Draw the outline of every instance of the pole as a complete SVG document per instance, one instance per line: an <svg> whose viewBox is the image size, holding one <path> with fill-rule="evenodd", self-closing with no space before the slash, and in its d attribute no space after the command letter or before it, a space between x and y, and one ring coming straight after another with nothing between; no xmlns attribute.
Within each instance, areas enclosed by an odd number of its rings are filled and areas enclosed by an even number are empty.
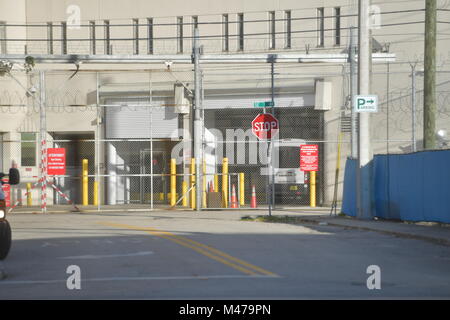
<svg viewBox="0 0 450 320"><path fill-rule="evenodd" d="M195 92L194 113L194 155L196 162L195 181L196 189L195 187L196 206L196 210L200 212L201 202L201 189L200 185L201 155L202 144L201 137L202 137L201 118L200 88L200 84L201 76L199 63L200 51L198 40L199 34L198 28L195 28L194 39L193 57L194 63Z"/></svg>
<svg viewBox="0 0 450 320"><path fill-rule="evenodd" d="M190 187L191 191L190 198L190 205L192 209L195 209L196 207L196 189L199 189L195 187L196 175L196 160L195 158L191 158L190 171L190 178L191 182Z"/></svg>
<svg viewBox="0 0 450 320"><path fill-rule="evenodd" d="M316 207L316 172L314 171L310 171L310 207Z"/></svg>
<svg viewBox="0 0 450 320"><path fill-rule="evenodd" d="M359 122L358 131L359 135L358 144L358 188L360 192L360 205L358 209L358 218L367 220L372 218L371 205L371 162L370 129L370 113L362 112L359 116ZM358 75L358 79L359 95L366 95L370 94L370 76L371 54L371 38L369 22L369 14L370 0L359 0L359 26Z"/></svg>
<svg viewBox="0 0 450 320"><path fill-rule="evenodd" d="M436 148L436 138L435 136L436 126L435 122L436 118L436 94L435 90L436 82L436 15L436 0L426 0L425 11L425 37L424 60L424 130L423 134L424 138L424 149L427 150Z"/></svg>
<svg viewBox="0 0 450 320"><path fill-rule="evenodd" d="M82 162L82 204L85 206L89 205L88 204L88 159L83 159Z"/></svg>
<svg viewBox="0 0 450 320"><path fill-rule="evenodd" d="M32 197L31 192L32 186L31 188L31 183L27 183L26 185L27 195L27 206L32 206Z"/></svg>
<svg viewBox="0 0 450 320"><path fill-rule="evenodd" d="M100 211L99 192L100 170L100 126L101 112L99 104L100 104L99 93L100 89L99 80L99 74L100 73L96 72L96 109L97 113L96 126L96 135L95 139L96 153L96 176L93 187L94 191L93 204L97 206L97 211Z"/></svg>
<svg viewBox="0 0 450 320"><path fill-rule="evenodd" d="M152 211L154 208L154 173L153 156L154 158L153 149L153 121L152 90L152 72L149 72L149 92L150 112L150 139L151 137L150 144L150 175L151 173L150 182L150 205Z"/></svg>
<svg viewBox="0 0 450 320"><path fill-rule="evenodd" d="M47 163L46 155L47 157L46 134L46 110L45 103L46 99L45 90L45 74L44 70L39 72L40 78L40 137L41 165L41 170L40 174L41 184L41 212L46 214L47 210L47 195L46 191L47 179Z"/></svg>
<svg viewBox="0 0 450 320"><path fill-rule="evenodd" d="M270 179L270 188L269 209L269 216L271 216L273 207L275 206L275 194L274 177L273 156L274 146L273 137L271 134L269 150L270 155L269 157L270 171L269 175ZM275 56L271 54L270 58L271 68L271 112L273 116L275 116L274 95L274 64Z"/></svg>
<svg viewBox="0 0 450 320"><path fill-rule="evenodd" d="M228 158L223 158L222 171L222 204L223 208L228 208Z"/></svg>
<svg viewBox="0 0 450 320"><path fill-rule="evenodd" d="M171 159L170 162L170 175L171 173L170 180L170 206L173 207L175 206L176 202L176 159Z"/></svg>
<svg viewBox="0 0 450 320"><path fill-rule="evenodd" d="M350 42L349 51L350 73L350 86L351 110L351 157L354 159L358 158L358 151L357 128L358 117L353 108L354 102L354 97L358 91L357 75L356 52L357 49L356 44L357 42L355 38L357 34L355 29L352 25L350 28Z"/></svg>
<svg viewBox="0 0 450 320"><path fill-rule="evenodd" d="M242 171L240 174L239 172L239 202L240 206L244 206L245 204L245 175Z"/></svg>
<svg viewBox="0 0 450 320"><path fill-rule="evenodd" d="M411 94L412 94L411 98L412 110L412 151L416 153L416 65L414 64L415 65L411 65L411 72L412 86L412 90Z"/></svg>
<svg viewBox="0 0 450 320"><path fill-rule="evenodd" d="M206 177L207 179L206 172L206 162L207 161L203 160L202 167L202 175L203 173L202 182L202 206L203 208L207 208L207 184Z"/></svg>

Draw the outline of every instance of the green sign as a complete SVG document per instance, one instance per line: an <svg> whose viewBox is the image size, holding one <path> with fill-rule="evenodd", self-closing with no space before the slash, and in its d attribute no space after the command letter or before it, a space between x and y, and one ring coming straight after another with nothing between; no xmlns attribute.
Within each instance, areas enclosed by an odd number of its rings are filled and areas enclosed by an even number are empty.
<svg viewBox="0 0 450 320"><path fill-rule="evenodd" d="M273 107L274 105L275 104L271 102L273 101L267 101L263 102L254 102L254 107Z"/></svg>

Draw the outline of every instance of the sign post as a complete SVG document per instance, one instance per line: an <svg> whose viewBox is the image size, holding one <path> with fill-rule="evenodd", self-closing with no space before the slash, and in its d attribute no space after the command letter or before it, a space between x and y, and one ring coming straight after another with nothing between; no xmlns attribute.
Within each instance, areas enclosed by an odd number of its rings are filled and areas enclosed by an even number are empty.
<svg viewBox="0 0 450 320"><path fill-rule="evenodd" d="M319 156L318 145L300 145L300 170L310 172L310 207L316 207L316 172L319 168Z"/></svg>
<svg viewBox="0 0 450 320"><path fill-rule="evenodd" d="M272 163L273 137L277 135L279 130L279 124L278 119L269 113L263 113L256 116L252 122L252 133L260 140L268 140L270 149L269 148L268 162L269 166L268 185L271 190L268 194L269 216L271 216L272 206L274 202L274 175Z"/></svg>

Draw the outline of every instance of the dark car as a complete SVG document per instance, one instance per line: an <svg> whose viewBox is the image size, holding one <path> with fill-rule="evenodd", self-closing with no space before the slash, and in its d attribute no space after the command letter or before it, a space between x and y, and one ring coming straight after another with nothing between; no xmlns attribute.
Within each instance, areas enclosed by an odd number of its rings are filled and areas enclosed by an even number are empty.
<svg viewBox="0 0 450 320"><path fill-rule="evenodd" d="M15 168L11 168L8 174L0 173L0 178L1 182L0 189L0 261L6 258L9 252L11 245L11 228L9 223L6 218L7 209L6 206L5 197L2 189L2 185L6 183L11 185L15 185L20 182L20 178L19 171ZM7 176L9 181L5 182L3 178Z"/></svg>

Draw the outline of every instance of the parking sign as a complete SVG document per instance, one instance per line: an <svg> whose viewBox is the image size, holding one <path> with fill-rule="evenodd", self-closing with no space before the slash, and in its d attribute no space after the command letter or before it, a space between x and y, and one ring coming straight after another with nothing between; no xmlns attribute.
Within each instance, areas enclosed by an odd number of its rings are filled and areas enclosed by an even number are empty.
<svg viewBox="0 0 450 320"><path fill-rule="evenodd" d="M354 99L354 111L357 112L371 112L373 113L378 111L378 97L375 95L367 95L361 96L363 95L356 95Z"/></svg>

